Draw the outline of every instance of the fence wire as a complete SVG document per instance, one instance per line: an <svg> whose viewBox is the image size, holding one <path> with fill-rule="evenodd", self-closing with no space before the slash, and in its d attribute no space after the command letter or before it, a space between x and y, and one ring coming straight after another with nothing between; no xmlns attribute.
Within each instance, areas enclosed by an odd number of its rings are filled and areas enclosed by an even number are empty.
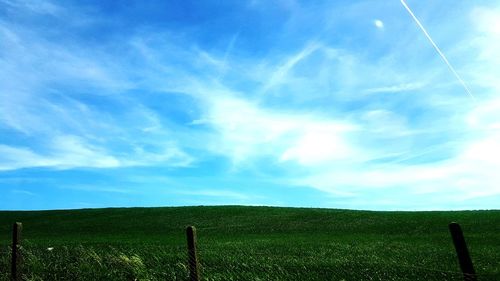
<svg viewBox="0 0 500 281"><path fill-rule="evenodd" d="M402 280L423 280L427 281L438 280L464 280L464 275L458 270L448 270L437 262L434 267L409 265L397 260L384 259L383 261L366 261L341 257L326 259L293 255L276 257L268 252L242 251L226 251L222 254L218 251L203 248L198 251L198 258L200 265L200 275L202 280L212 281L233 280L271 280L275 281L284 280ZM500 280L500 275L492 273L478 273L477 280L487 281Z"/></svg>
<svg viewBox="0 0 500 281"><path fill-rule="evenodd" d="M314 241L308 243L283 241L266 237L258 237L242 240L237 237L212 238L200 231L197 246L197 256L199 267L199 280L213 281L232 280L274 281L285 280L407 280L465 280L459 269L454 252L445 248L446 255L439 255L435 250L423 247L415 250L422 255L413 258L404 246L372 242L358 245L341 241L324 244ZM190 280L190 259L186 245L137 244L125 244L116 246L102 245L76 245L58 246L33 244L26 240L21 249L23 256L22 272L23 280ZM8 245L0 247L0 280L10 280L10 257L11 249ZM476 270L478 281L487 281L500 280L500 268L479 266Z"/></svg>

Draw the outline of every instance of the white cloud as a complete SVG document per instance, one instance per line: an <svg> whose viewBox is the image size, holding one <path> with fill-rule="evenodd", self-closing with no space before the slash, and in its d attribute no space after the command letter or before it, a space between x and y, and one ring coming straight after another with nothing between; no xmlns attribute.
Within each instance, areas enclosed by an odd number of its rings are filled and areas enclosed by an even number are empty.
<svg viewBox="0 0 500 281"><path fill-rule="evenodd" d="M366 89L365 92L370 93L395 93L416 90L423 88L426 85L423 83L404 83L402 84L401 84L389 86Z"/></svg>
<svg viewBox="0 0 500 281"><path fill-rule="evenodd" d="M484 32L496 36L500 36L500 9L493 8L487 7L477 7L471 11L471 18L475 24L477 29L481 32Z"/></svg>
<svg viewBox="0 0 500 281"><path fill-rule="evenodd" d="M224 154L232 159L234 163L243 163L261 157L271 157L278 161L296 161L302 164L306 164L332 160L344 159L355 154L356 148L351 147L347 139L347 133L356 130L355 126L346 121L323 118L314 115L283 112L263 108L256 103L248 100L227 95L216 96L212 92L205 122L216 130L218 135L212 144L212 148L215 152Z"/></svg>
<svg viewBox="0 0 500 281"><path fill-rule="evenodd" d="M37 196L37 194L26 190L18 189L14 189L10 192L23 195L33 196Z"/></svg>
<svg viewBox="0 0 500 281"><path fill-rule="evenodd" d="M44 14L55 15L59 14L62 10L62 8L49 1L43 0L45 1L35 1L29 0L25 1L11 0L1 0L0 2L12 8L19 10L23 10L28 11L32 13Z"/></svg>
<svg viewBox="0 0 500 281"><path fill-rule="evenodd" d="M120 166L120 161L114 157L108 154L108 152L103 149L87 143L82 138L70 135L61 135L53 138L52 143L50 144L52 152L52 164L60 168L81 167L111 168Z"/></svg>
<svg viewBox="0 0 500 281"><path fill-rule="evenodd" d="M91 192L116 193L127 194L134 193L134 191L126 188L120 187L107 186L106 184L100 185L102 184L98 184L88 185L75 183L69 185L57 186L58 188L63 189L67 189L74 190Z"/></svg>
<svg viewBox="0 0 500 281"><path fill-rule="evenodd" d="M496 130L500 129L500 98L493 98L476 105L465 117L466 122L470 129L475 130Z"/></svg>
<svg viewBox="0 0 500 281"><path fill-rule="evenodd" d="M306 46L279 46L279 56L273 50L261 56L243 58L231 54L237 40L246 35L237 32L222 51L214 52L190 45L182 38L151 30L113 42L129 47L129 52L121 53L106 44L97 49L69 42L48 40L42 32L3 21L0 25L0 76L4 78L0 88L0 125L4 129L30 139L19 145L0 144L0 170L40 167L64 169L85 167L102 168L155 165L174 167L189 167L198 161L188 152L190 148L208 159L224 156L237 166L265 159L265 169L277 165L296 177L292 184L311 187L336 196L353 197L376 190L382 197L387 188L397 188L411 195L447 194L444 198L465 199L498 194L496 171L500 157L498 150L500 121L500 101L479 96L482 101L473 110L459 98L449 98L454 93L430 59L423 55L412 32L399 32L382 57L374 58L328 35L308 38ZM472 62L460 67L459 72L490 95L497 96L499 71L498 10L479 8L470 14L477 32L470 46L479 56L463 56ZM185 106L180 114L154 110L143 104L149 92L165 94L152 105ZM12 7L30 10L34 7L45 14L67 13L68 11L39 6L34 2L2 1ZM226 190L202 190L199 195L243 199L243 195ZM177 105L170 98L170 92L189 97L189 103ZM82 100L66 88L62 91L61 82L81 91ZM385 23L378 19L372 21L376 28L383 29ZM286 178L276 178L277 182L288 182ZM392 204L398 200L377 200ZM457 45L454 40L439 38ZM432 159L432 154L443 157ZM85 103L94 98L98 101Z"/></svg>
<svg viewBox="0 0 500 281"><path fill-rule="evenodd" d="M63 40L47 40L46 34L35 28L30 28L16 23L0 21L0 54L2 62L0 68L0 76L4 78L0 84L0 128L8 131L9 134L21 135L29 141L14 146L5 144L1 147L7 154L1 158L1 170L8 170L33 167L47 167L65 169L80 167L107 168L130 166L162 165L180 167L190 166L195 160L179 143L180 129L153 110L144 105L142 98L127 95L127 91L134 87L135 83L142 79L130 65L130 60L121 58L111 50L112 46L105 45L98 49L91 48ZM144 75L148 76L155 65L146 63ZM145 83L149 89L159 90L156 83ZM164 70L151 76L153 80L164 74ZM28 9L13 2L16 9ZM123 45L131 43L124 39Z"/></svg>
<svg viewBox="0 0 500 281"><path fill-rule="evenodd" d="M159 150L149 152L139 147L135 149L134 153L125 158L124 163L127 166L141 166L160 165L164 165L172 167L190 167L197 160L192 156L179 148L175 143L167 143L157 149Z"/></svg>
<svg viewBox="0 0 500 281"><path fill-rule="evenodd" d="M0 163L0 170L11 170L16 169L23 168L27 166L41 166L50 165L50 161L41 156L26 148L13 147L2 144L0 144L0 156L1 154Z"/></svg>
<svg viewBox="0 0 500 281"><path fill-rule="evenodd" d="M377 19L373 21L374 25L379 29L383 29L384 28L384 24L381 20Z"/></svg>
<svg viewBox="0 0 500 281"><path fill-rule="evenodd" d="M289 73L298 63L306 58L320 48L320 44L316 42L311 42L297 53L287 58L283 63L279 64L266 80L267 80L262 89L261 92L266 92L272 88L280 85L284 83L288 80L287 77Z"/></svg>
<svg viewBox="0 0 500 281"><path fill-rule="evenodd" d="M28 148L22 147L16 147L4 145L0 145L0 150L2 153L0 160L0 170L10 170L35 167L51 167L64 169L67 168L79 167L110 168L120 166L120 161L114 157L109 155L101 149L90 145L86 143L80 138L73 136L64 135L62 136L57 136L51 141L47 155L38 154Z"/></svg>
<svg viewBox="0 0 500 281"><path fill-rule="evenodd" d="M192 157L176 147L174 144L166 144L158 151L145 151L139 148L125 155L115 152L108 151L103 145L97 146L78 136L70 135L58 135L53 137L43 149L39 149L44 153L35 152L31 149L26 147L11 146L0 144L0 170L12 170L26 168L42 167L60 169L85 168L112 168L136 166L147 166L159 164L174 167L186 167L191 166L194 161Z"/></svg>
<svg viewBox="0 0 500 281"><path fill-rule="evenodd" d="M301 186L310 186L336 196L345 192L351 192L355 194L365 194L371 190L377 191L374 200L388 195L389 190L395 190L407 195L413 194L419 198L437 196L442 203L460 202L480 197L500 195L500 188L498 184L500 177L497 171L500 166L500 134L496 134L463 144L463 149L453 156L443 161L419 163L398 163L366 164L361 166L343 165L332 166L324 172L317 173L307 176L297 178L291 182ZM405 201L407 206L400 205L405 209L414 205Z"/></svg>
<svg viewBox="0 0 500 281"><path fill-rule="evenodd" d="M211 189L203 189L201 190L178 190L173 192L176 194L194 196L210 197L227 198L225 199L230 198L240 200L247 200L252 199L257 197L259 196L251 196L243 193L237 192L231 190Z"/></svg>
<svg viewBox="0 0 500 281"><path fill-rule="evenodd" d="M305 131L302 132L295 143L282 154L280 158L281 161L287 161L294 160L303 165L319 164L331 161L346 160L350 158L358 158L362 155L355 155L359 153L342 135L346 129L339 126L333 126L330 124L320 124L311 124L307 125Z"/></svg>

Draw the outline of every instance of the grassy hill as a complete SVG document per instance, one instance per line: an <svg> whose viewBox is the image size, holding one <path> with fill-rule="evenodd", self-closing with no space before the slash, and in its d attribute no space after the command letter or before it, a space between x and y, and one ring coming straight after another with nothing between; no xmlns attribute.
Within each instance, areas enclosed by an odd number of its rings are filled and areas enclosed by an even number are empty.
<svg viewBox="0 0 500 281"><path fill-rule="evenodd" d="M463 228L480 280L500 280L500 211L418 212L379 212L323 209L260 207L223 206L213 207L125 208L20 212L0 211L0 280L8 280L8 253L12 223L20 220L23 224L25 258L24 269L26 280L156 280L186 280L186 257L185 226L194 224L198 231L198 242L204 280L460 280L459 268L447 226L450 221L458 221Z"/></svg>

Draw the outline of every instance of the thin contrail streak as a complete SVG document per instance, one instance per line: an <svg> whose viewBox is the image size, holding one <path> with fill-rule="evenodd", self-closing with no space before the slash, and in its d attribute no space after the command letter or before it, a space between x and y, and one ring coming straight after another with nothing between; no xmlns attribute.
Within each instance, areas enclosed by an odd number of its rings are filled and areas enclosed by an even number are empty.
<svg viewBox="0 0 500 281"><path fill-rule="evenodd" d="M441 57L463 87L469 96L475 101L476 101L476 99L464 81L456 71L454 67L451 64L446 57L442 52L428 33L424 27L417 18L409 7L405 2L404 0L400 0L402 4L411 16L427 38L430 42L434 48Z"/></svg>

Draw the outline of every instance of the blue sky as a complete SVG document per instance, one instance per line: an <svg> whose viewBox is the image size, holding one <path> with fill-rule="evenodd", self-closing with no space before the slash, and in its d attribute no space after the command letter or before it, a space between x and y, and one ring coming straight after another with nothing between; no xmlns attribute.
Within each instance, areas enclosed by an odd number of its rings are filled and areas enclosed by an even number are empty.
<svg viewBox="0 0 500 281"><path fill-rule="evenodd" d="M47 209L131 206L223 205L228 204L320 207L383 210L499 209L500 203L500 1L406 1L456 73L451 70L399 0L387 1L52 1L0 0L0 209ZM470 89L470 97L460 80Z"/></svg>

